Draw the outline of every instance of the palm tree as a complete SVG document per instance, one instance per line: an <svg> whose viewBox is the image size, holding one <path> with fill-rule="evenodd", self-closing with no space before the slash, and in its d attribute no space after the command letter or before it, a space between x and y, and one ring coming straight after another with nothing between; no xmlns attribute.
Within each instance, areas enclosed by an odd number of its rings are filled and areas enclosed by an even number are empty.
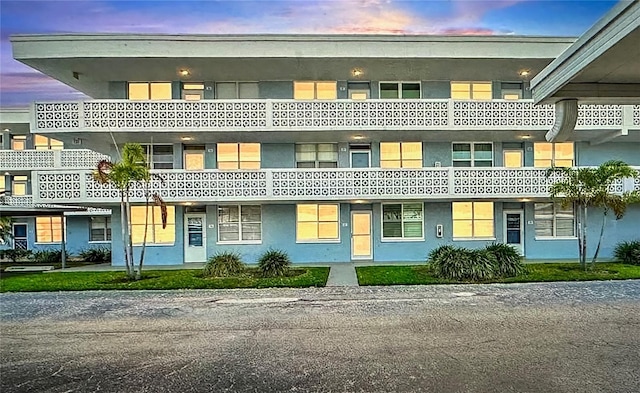
<svg viewBox="0 0 640 393"><path fill-rule="evenodd" d="M121 231L125 261L128 276L133 279L141 278L141 273L146 245L149 202L151 197L150 186L152 178L142 146L136 143L128 143L123 146L121 160L115 163L107 160L100 161L94 173L94 179L102 184L109 184L118 189L120 193ZM141 256L137 271L135 267L133 250L130 195L132 186L140 184L144 184L146 205L145 218L145 225ZM166 207L161 199L157 195L155 200L165 212ZM166 213L163 213L163 229L166 225Z"/></svg>
<svg viewBox="0 0 640 393"><path fill-rule="evenodd" d="M616 160L610 160L595 168L588 167L580 168L550 168L547 172L547 178L555 173L562 175L550 188L550 197L559 201L563 207L575 205L577 213L579 255L581 266L586 269L587 231L588 210L590 207L601 208L603 212L603 217L599 240L593 257L591 267L595 266L602 240L608 212L612 211L617 219L621 219L624 215L629 204L640 201L640 193L635 191L616 194L612 192L612 187L615 182L627 178L635 178L639 173L624 162Z"/></svg>
<svg viewBox="0 0 640 393"><path fill-rule="evenodd" d="M6 244L7 244L11 241L13 237L12 226L12 221L10 217L4 216L0 218L0 242Z"/></svg>

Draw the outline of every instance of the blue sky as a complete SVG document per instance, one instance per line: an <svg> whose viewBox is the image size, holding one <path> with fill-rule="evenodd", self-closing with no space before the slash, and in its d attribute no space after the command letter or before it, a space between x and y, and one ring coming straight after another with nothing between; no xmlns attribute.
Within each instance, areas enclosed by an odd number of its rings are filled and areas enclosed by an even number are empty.
<svg viewBox="0 0 640 393"><path fill-rule="evenodd" d="M576 36L581 34L618 2L609 0L544 0L284 0L129 1L84 0L62 1L0 0L0 107L26 106L33 100L77 99L81 97L70 88L29 68L12 59L9 38L10 34L76 32L80 33L109 32L219 34L261 33L354 34L498 34Z"/></svg>

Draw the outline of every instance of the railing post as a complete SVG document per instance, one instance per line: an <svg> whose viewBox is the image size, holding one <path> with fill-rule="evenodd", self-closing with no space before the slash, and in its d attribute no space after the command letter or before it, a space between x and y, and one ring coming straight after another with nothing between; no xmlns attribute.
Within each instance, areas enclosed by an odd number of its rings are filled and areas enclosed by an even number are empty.
<svg viewBox="0 0 640 393"><path fill-rule="evenodd" d="M80 201L82 202L86 202L87 200L87 196L86 192L87 188L86 183L86 177L85 175L87 171L86 170L84 171L80 171L79 184L80 182Z"/></svg>
<svg viewBox="0 0 640 393"><path fill-rule="evenodd" d="M447 104L447 110L448 114L447 121L447 126L449 126L450 127L454 125L454 103L452 99L448 99Z"/></svg>
<svg viewBox="0 0 640 393"><path fill-rule="evenodd" d="M448 169L447 167L448 173L448 191L449 195L447 196L452 197L454 194L454 188L455 190L454 183L454 167L449 167Z"/></svg>
<svg viewBox="0 0 640 393"><path fill-rule="evenodd" d="M78 120L79 128L82 130L86 129L85 128L85 115L84 106L85 102L81 100L78 104L78 112L79 110L78 116Z"/></svg>
<svg viewBox="0 0 640 393"><path fill-rule="evenodd" d="M53 150L51 151L53 154L53 168L61 168L62 166L62 154L63 150Z"/></svg>
<svg viewBox="0 0 640 393"><path fill-rule="evenodd" d="M32 172L31 181L31 188L32 200L34 204L40 202L39 185L39 171L34 171Z"/></svg>
<svg viewBox="0 0 640 393"><path fill-rule="evenodd" d="M634 109L633 105L623 105L622 108L622 128L623 130L627 130L633 126L633 109Z"/></svg>
<svg viewBox="0 0 640 393"><path fill-rule="evenodd" d="M265 172L266 192L266 197L273 198L273 170L266 170Z"/></svg>
<svg viewBox="0 0 640 393"><path fill-rule="evenodd" d="M266 116L266 127L269 128L273 128L273 101L269 99L267 99L265 104Z"/></svg>

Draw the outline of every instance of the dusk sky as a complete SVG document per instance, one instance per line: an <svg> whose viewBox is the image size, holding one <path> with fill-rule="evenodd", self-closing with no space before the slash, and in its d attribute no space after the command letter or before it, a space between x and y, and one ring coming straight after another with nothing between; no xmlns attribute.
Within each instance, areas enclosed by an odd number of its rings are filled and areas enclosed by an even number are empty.
<svg viewBox="0 0 640 393"><path fill-rule="evenodd" d="M85 97L68 87L13 60L9 40L10 34L45 33L179 33L202 34L283 33L332 34L487 34L578 36L585 31L618 1L497 0L493 1L473 0L280 0L136 1L104 1L84 0L62 1L10 1L0 0L0 107L25 107L33 100L71 100Z"/></svg>

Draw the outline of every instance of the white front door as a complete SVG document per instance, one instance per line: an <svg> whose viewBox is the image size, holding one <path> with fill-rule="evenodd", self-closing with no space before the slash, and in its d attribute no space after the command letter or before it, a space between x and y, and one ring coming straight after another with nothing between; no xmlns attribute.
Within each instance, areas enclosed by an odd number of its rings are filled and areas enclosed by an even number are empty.
<svg viewBox="0 0 640 393"><path fill-rule="evenodd" d="M187 213L184 217L184 262L206 262L207 257L206 248L206 217L205 213Z"/></svg>
<svg viewBox="0 0 640 393"><path fill-rule="evenodd" d="M520 252L520 255L524 255L524 236L523 215L523 211L519 210L512 211L503 211L504 241L505 243L513 247Z"/></svg>
<svg viewBox="0 0 640 393"><path fill-rule="evenodd" d="M372 259L372 246L371 223L372 211L351 211L351 239L352 259L357 260L368 260Z"/></svg>

